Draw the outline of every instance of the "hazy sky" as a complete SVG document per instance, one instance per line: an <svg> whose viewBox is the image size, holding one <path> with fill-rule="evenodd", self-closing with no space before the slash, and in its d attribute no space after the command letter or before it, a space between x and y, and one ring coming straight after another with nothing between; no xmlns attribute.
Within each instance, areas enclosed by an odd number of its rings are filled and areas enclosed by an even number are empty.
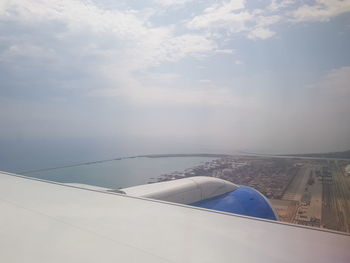
<svg viewBox="0 0 350 263"><path fill-rule="evenodd" d="M350 0L266 1L146 0L142 1L82 0L0 0L0 141L23 141L92 139L108 141L119 140L132 143L141 141L153 151L166 151L163 147L155 148L154 144L169 147L169 151L235 151L239 150L286 153L332 151L350 149Z"/></svg>

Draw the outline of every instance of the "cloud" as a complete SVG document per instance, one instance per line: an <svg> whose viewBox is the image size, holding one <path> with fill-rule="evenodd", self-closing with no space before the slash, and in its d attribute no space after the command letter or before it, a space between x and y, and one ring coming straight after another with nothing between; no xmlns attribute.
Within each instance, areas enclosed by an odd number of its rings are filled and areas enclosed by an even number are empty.
<svg viewBox="0 0 350 263"><path fill-rule="evenodd" d="M21 57L37 59L52 59L56 58L57 54L56 54L55 50L48 48L27 44L29 45L18 44L14 44L9 46L7 50L6 49L1 55L0 59L5 60L16 59Z"/></svg>
<svg viewBox="0 0 350 263"><path fill-rule="evenodd" d="M292 17L292 21L297 22L305 22L309 21L314 22L318 22L327 21L331 18L336 16L350 11L350 0L315 0L312 5L304 5L299 7L295 10L290 12L290 16Z"/></svg>
<svg viewBox="0 0 350 263"><path fill-rule="evenodd" d="M55 22L60 23L66 26L67 31L60 34L57 39L58 41L63 39L82 34L86 36L93 37L97 36L108 37L116 42L124 41L126 46L125 50L129 55L138 50L143 50L143 56L137 51L139 58L138 65L142 65L146 67L168 60L175 61L182 58L188 54L193 55L204 52L210 51L214 48L215 44L204 36L195 34L176 35L171 26L155 27L150 25L143 15L141 11L131 10L122 11L101 9L91 3L87 3L75 0L52 1L48 2L39 0L34 2L25 0L19 1L14 0L7 5L6 14L0 17L1 21L14 21L23 25L41 25L51 22ZM99 48L103 51L103 48L98 46L99 41L94 41L93 49ZM81 47L87 49L88 45ZM140 63L141 59L145 60Z"/></svg>
<svg viewBox="0 0 350 263"><path fill-rule="evenodd" d="M154 0L155 3L165 6L177 6L186 4L190 2L194 2L196 0Z"/></svg>
<svg viewBox="0 0 350 263"><path fill-rule="evenodd" d="M295 0L282 0L280 1L276 0L272 0L269 6L268 5L268 9L273 10L271 11L275 11L286 8L290 6L296 2Z"/></svg>
<svg viewBox="0 0 350 263"><path fill-rule="evenodd" d="M220 4L216 3L209 7L204 10L202 14L196 16L191 20L187 24L188 28L193 29L201 29L212 30L223 29L233 33L241 32L246 30L246 22L251 20L253 16L247 11L233 12L235 11L243 9L245 5L245 1L243 0L235 1L233 0L228 2L224 2Z"/></svg>
<svg viewBox="0 0 350 263"><path fill-rule="evenodd" d="M266 28L259 27L254 29L248 33L248 38L255 39L266 39L271 37L275 35L275 32L272 31Z"/></svg>
<svg viewBox="0 0 350 263"><path fill-rule="evenodd" d="M216 42L204 35L189 33L177 34L173 26L153 26L143 12L129 9L123 10L107 10L99 8L91 2L87 2L75 0L32 1L26 0L18 1L14 0L7 3L0 15L1 29L6 31L7 25L11 26L11 31L0 39L2 46L0 50L0 64L6 63L6 68L25 79L21 83L35 83L39 76L44 76L49 87L43 90L44 95L48 90L76 86L90 94L109 95L121 94L133 101L132 96L137 100L141 99L139 94L144 94L147 101L147 89L152 92L151 87L141 85L144 76L150 78L155 76L148 72L152 68L164 62L175 62L188 57L199 59L214 53L218 48ZM27 32L33 32L29 38ZM161 93L156 88L152 90ZM183 93L177 91L178 96Z"/></svg>
<svg viewBox="0 0 350 263"><path fill-rule="evenodd" d="M272 37L276 33L267 27L275 24L280 21L281 17L277 15L270 15L266 14L266 10L259 9L249 10L245 9L245 1L235 1L223 2L220 4L216 3L204 10L202 14L195 16L192 20L188 21L187 26L189 29L202 30L213 32L220 32L224 31L228 34L232 34L245 33L248 38L253 39L266 39Z"/></svg>
<svg viewBox="0 0 350 263"><path fill-rule="evenodd" d="M215 53L220 54L234 54L235 52L235 50L231 49L219 49L215 50Z"/></svg>
<svg viewBox="0 0 350 263"><path fill-rule="evenodd" d="M266 16L261 15L257 15L254 20L256 28L257 27L264 27L275 24L281 20L281 17L278 15L264 15Z"/></svg>
<svg viewBox="0 0 350 263"><path fill-rule="evenodd" d="M245 6L245 0L232 0L224 2L222 4L216 3L209 7L204 10L204 13L213 14L226 14L231 12L237 10L243 9Z"/></svg>
<svg viewBox="0 0 350 263"><path fill-rule="evenodd" d="M196 15L190 20L186 24L189 29L196 30L200 30L222 36L237 34L243 34L252 39L267 39L273 37L276 33L270 27L276 24L290 22L294 23L305 22L320 22L327 21L331 18L350 11L350 0L315 0L310 4L301 5L297 2L293 0L281 0L283 1L272 0L269 5L258 9L247 8L244 0L235 1L225 1L217 2L208 7L200 14Z"/></svg>

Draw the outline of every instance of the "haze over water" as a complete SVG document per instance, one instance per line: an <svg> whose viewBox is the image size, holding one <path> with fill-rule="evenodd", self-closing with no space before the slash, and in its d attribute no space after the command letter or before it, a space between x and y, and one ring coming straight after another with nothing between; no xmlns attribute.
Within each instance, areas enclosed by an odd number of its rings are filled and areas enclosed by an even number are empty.
<svg viewBox="0 0 350 263"><path fill-rule="evenodd" d="M163 174L174 172L176 171L181 172L188 168L213 160L215 158L201 157L169 157L155 158L139 157L137 158L130 158L105 162L101 163L64 168L38 172L28 173L27 176L63 183L76 183L92 185L115 189L128 187L147 183L156 179Z"/></svg>

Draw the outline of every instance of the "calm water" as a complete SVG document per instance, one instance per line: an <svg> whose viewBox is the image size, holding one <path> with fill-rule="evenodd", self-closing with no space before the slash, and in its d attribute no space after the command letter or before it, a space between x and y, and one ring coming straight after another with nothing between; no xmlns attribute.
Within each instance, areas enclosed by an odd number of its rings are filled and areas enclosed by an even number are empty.
<svg viewBox="0 0 350 263"><path fill-rule="evenodd" d="M177 171L181 172L187 169L215 159L216 158L200 157L177 157L155 158L139 157L137 158L132 158L93 164L74 167L64 168L47 171L36 172L25 174L28 176L64 183L79 183L111 188L121 188L143 184L153 180L150 178L156 178L163 174L169 173Z"/></svg>

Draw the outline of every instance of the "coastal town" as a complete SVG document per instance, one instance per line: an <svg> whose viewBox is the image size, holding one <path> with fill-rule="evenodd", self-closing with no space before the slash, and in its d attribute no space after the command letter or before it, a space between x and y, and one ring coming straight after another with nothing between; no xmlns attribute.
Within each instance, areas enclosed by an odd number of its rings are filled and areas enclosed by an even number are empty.
<svg viewBox="0 0 350 263"><path fill-rule="evenodd" d="M201 165L182 171L178 171L164 175L154 180L159 181L165 181L194 176L210 176L223 179L239 185L251 186L266 196L270 201L281 221L298 224L329 229L346 232L350 232L350 200L349 196L350 190L350 161L338 159L305 158L257 156L221 156L209 162L202 163Z"/></svg>

